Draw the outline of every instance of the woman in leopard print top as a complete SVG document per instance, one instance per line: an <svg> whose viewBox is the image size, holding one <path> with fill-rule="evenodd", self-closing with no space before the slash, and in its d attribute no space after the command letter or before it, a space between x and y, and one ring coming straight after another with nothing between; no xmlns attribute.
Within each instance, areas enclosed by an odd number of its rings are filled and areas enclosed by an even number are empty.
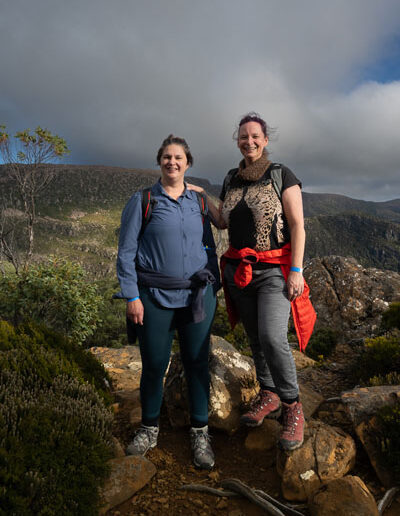
<svg viewBox="0 0 400 516"><path fill-rule="evenodd" d="M299 396L296 369L287 338L287 329L291 302L303 294L304 286L302 271L305 237L301 190L301 183L287 167L270 162L266 148L269 141L267 124L257 113L250 113L241 119L237 132L237 145L243 156L238 168L230 171L225 179L220 198L221 202L218 208L210 201L209 207L215 226L228 229L230 249L235 257L247 250L248 257L227 258L224 273L224 279L229 298L243 323L250 342L260 388L259 394L242 418L242 422L249 426L260 426L265 418L278 418L283 408L283 426L279 442L284 449L292 450L302 446L304 418ZM240 265L252 261L251 279L247 284L238 286L237 272ZM288 275L285 281L279 261L271 264L268 256L288 254ZM275 167L281 169L281 189L274 188L272 171Z"/></svg>

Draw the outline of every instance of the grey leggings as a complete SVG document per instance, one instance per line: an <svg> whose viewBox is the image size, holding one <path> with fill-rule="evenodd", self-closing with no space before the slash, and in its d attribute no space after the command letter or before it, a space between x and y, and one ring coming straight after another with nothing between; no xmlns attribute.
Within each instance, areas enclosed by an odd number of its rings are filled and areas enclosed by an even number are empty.
<svg viewBox="0 0 400 516"><path fill-rule="evenodd" d="M288 299L286 283L280 267L276 267L253 271L253 278L249 285L244 288L238 288L234 282L235 264L227 263L224 271L225 279L230 294L239 314L249 339L257 374L257 378L262 388L272 387L283 400L295 399L299 395L296 370L294 361L287 338L288 322L290 310L290 303Z"/></svg>

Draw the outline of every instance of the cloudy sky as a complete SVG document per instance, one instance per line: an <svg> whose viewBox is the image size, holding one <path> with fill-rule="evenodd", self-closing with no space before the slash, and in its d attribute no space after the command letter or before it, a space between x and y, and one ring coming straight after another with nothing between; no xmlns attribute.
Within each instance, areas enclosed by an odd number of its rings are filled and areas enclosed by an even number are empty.
<svg viewBox="0 0 400 516"><path fill-rule="evenodd" d="M11 131L42 125L64 137L71 148L70 163L156 168L155 156L162 139L172 132L188 139L195 161L191 174L221 183L226 172L238 163L240 155L231 136L241 115L253 110L259 112L276 131L269 147L273 161L285 162L302 181L305 191L337 193L368 200L386 200L400 197L400 2L395 0L171 0L0 0L0 120Z"/></svg>

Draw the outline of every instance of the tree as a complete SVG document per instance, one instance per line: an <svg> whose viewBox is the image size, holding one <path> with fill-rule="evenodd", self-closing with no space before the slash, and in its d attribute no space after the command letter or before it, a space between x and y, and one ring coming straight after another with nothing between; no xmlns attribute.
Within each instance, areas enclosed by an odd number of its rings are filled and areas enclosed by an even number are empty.
<svg viewBox="0 0 400 516"><path fill-rule="evenodd" d="M39 126L32 132L28 129L16 133L12 140L4 125L0 125L0 156L3 162L2 172L7 179L11 179L21 200L25 219L26 219L27 245L26 253L23 262L24 269L27 269L32 257L34 246L34 226L36 218L36 205L37 199L54 178L55 170L49 163L60 159L69 152L66 141L57 135L53 135L50 131ZM0 216L0 255L4 256L14 267L17 274L21 265L21 261L13 242L15 227L7 225L5 214L5 204L3 203Z"/></svg>

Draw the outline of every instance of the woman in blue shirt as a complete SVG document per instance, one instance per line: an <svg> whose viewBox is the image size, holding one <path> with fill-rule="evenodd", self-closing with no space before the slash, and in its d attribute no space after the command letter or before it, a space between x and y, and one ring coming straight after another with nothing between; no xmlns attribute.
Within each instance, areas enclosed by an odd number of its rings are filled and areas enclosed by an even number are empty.
<svg viewBox="0 0 400 516"><path fill-rule="evenodd" d="M202 216L196 192L186 189L184 174L194 161L185 139L170 135L162 144L156 157L161 170L161 179L151 188L152 208L151 218L142 230L142 192L135 193L128 202L122 213L117 266L117 272L123 296L127 301L126 315L136 326L142 361L142 371L140 387L142 411L142 424L127 450L128 454L143 455L157 444L159 418L163 392L163 379L169 362L174 331L178 332L181 356L187 380L190 406L191 426L190 431L194 464L199 468L211 469L214 464L214 455L210 445L208 429L209 370L208 363L210 332L216 304L215 295L211 284L214 280L212 274L206 269L208 258L202 242L203 234Z"/></svg>

